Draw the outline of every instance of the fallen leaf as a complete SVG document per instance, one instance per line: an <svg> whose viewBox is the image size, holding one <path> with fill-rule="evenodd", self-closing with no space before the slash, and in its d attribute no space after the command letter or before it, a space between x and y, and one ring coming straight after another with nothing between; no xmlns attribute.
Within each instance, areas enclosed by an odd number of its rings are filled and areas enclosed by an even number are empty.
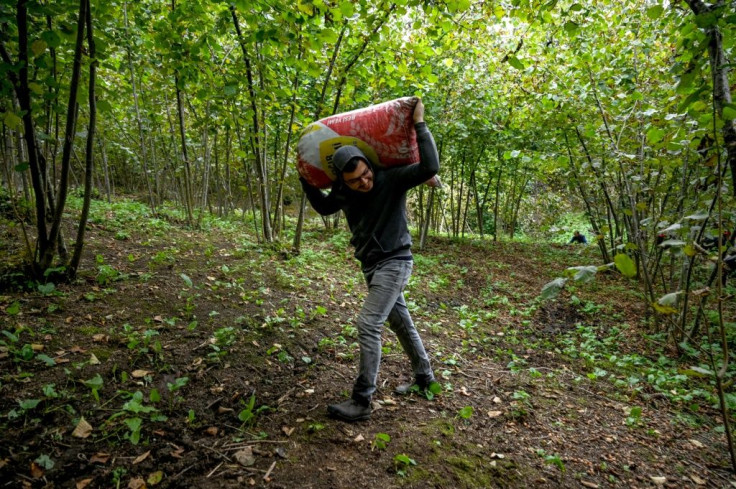
<svg viewBox="0 0 736 489"><path fill-rule="evenodd" d="M107 463L110 457L110 454L102 452L99 452L95 454L90 458L90 463L94 463L96 462L100 463L105 464Z"/></svg>
<svg viewBox="0 0 736 489"><path fill-rule="evenodd" d="M491 418L495 418L500 416L504 413L501 411L489 411L488 413L488 417Z"/></svg>
<svg viewBox="0 0 736 489"><path fill-rule="evenodd" d="M253 454L252 449L249 445L242 450L239 451L234 454L234 457L236 461L245 467L251 466L255 464L255 458Z"/></svg>
<svg viewBox="0 0 736 489"><path fill-rule="evenodd" d="M72 436L79 438L87 438L93 432L93 427L82 417L81 417L72 434Z"/></svg>
<svg viewBox="0 0 736 489"><path fill-rule="evenodd" d="M143 478L135 478L130 481L128 485L128 489L144 489L146 488L146 484Z"/></svg>
<svg viewBox="0 0 736 489"><path fill-rule="evenodd" d="M219 406L218 409L218 414L223 414L233 412L233 410L232 408L228 408L221 406Z"/></svg>
<svg viewBox="0 0 736 489"><path fill-rule="evenodd" d="M696 475L690 475L691 480L696 484L699 485L706 485L706 480L702 479Z"/></svg>
<svg viewBox="0 0 736 489"><path fill-rule="evenodd" d="M364 436L361 434L359 434L353 441L357 443L365 440Z"/></svg>
<svg viewBox="0 0 736 489"><path fill-rule="evenodd" d="M99 359L93 354L91 354L89 362L90 365L98 365L101 363Z"/></svg>
<svg viewBox="0 0 736 489"><path fill-rule="evenodd" d="M598 489L599 487L600 486L596 484L591 482L585 481L581 481L581 485L593 489Z"/></svg>
<svg viewBox="0 0 736 489"><path fill-rule="evenodd" d="M388 398L385 399L380 402L385 405L397 405L397 403L395 400Z"/></svg>
<svg viewBox="0 0 736 489"><path fill-rule="evenodd" d="M40 479L44 474L44 470L35 462L31 462L30 471L31 477L35 479Z"/></svg>
<svg viewBox="0 0 736 489"><path fill-rule="evenodd" d="M498 404L502 403L502 400L497 396L495 396L492 400L493 403Z"/></svg>
<svg viewBox="0 0 736 489"><path fill-rule="evenodd" d="M133 465L135 465L144 461L150 455L151 451L149 450L139 456L133 461Z"/></svg>
<svg viewBox="0 0 736 489"><path fill-rule="evenodd" d="M307 389L303 392L307 395L311 395L314 394L315 390L312 388L308 389Z"/></svg>
<svg viewBox="0 0 736 489"><path fill-rule="evenodd" d="M44 347L44 345L40 344L32 344L31 347L34 352L36 352L43 351Z"/></svg>
<svg viewBox="0 0 736 489"><path fill-rule="evenodd" d="M171 456L178 459L182 458L182 456L185 450L182 448L172 444L172 445L175 449L175 451L171 453Z"/></svg>
<svg viewBox="0 0 736 489"><path fill-rule="evenodd" d="M695 439L691 439L689 440L688 440L691 444L697 448L703 448L704 446L705 445L701 442Z"/></svg>
<svg viewBox="0 0 736 489"><path fill-rule="evenodd" d="M459 390L460 393L466 396L471 396L471 395L467 390L465 386L462 386Z"/></svg>
<svg viewBox="0 0 736 489"><path fill-rule="evenodd" d="M504 459L505 457L505 455L493 452L490 456L490 458Z"/></svg>
<svg viewBox="0 0 736 489"><path fill-rule="evenodd" d="M211 436L215 436L218 434L219 430L218 428L213 426L206 429L206 433Z"/></svg>
<svg viewBox="0 0 736 489"><path fill-rule="evenodd" d="M8 463L8 461L7 459L3 459L1 460L0 461L0 469L4 468Z"/></svg>
<svg viewBox="0 0 736 489"><path fill-rule="evenodd" d="M163 317L160 315L156 315L158 316L154 316L153 321L161 323L162 321L163 323Z"/></svg>
<svg viewBox="0 0 736 489"><path fill-rule="evenodd" d="M69 350L73 353L86 353L86 350L76 345Z"/></svg>
<svg viewBox="0 0 736 489"><path fill-rule="evenodd" d="M139 369L135 370L134 370L131 374L133 378L142 378L150 374L151 374L151 372L146 370Z"/></svg>
<svg viewBox="0 0 736 489"><path fill-rule="evenodd" d="M159 484L162 480L164 475L162 471L157 471L150 474L147 479L148 484L152 486Z"/></svg>
<svg viewBox="0 0 736 489"><path fill-rule="evenodd" d="M282 428L282 432L287 436L291 436L295 429L294 427L283 426Z"/></svg>
<svg viewBox="0 0 736 489"><path fill-rule="evenodd" d="M65 322L68 324L72 322L73 321L73 317L70 316L65 319Z"/></svg>
<svg viewBox="0 0 736 489"><path fill-rule="evenodd" d="M153 433L158 436L162 436L162 437L166 435L166 432L163 430L154 430Z"/></svg>
<svg viewBox="0 0 736 489"><path fill-rule="evenodd" d="M109 340L109 336L103 333L93 334L93 341L98 342L108 342Z"/></svg>
<svg viewBox="0 0 736 489"><path fill-rule="evenodd" d="M650 478L655 484L659 485L663 485L665 484L667 480L666 477L658 476L650 476Z"/></svg>
<svg viewBox="0 0 736 489"><path fill-rule="evenodd" d="M83 489L89 485L93 480L92 478L87 478L89 479L84 479L77 482L76 483L76 489Z"/></svg>

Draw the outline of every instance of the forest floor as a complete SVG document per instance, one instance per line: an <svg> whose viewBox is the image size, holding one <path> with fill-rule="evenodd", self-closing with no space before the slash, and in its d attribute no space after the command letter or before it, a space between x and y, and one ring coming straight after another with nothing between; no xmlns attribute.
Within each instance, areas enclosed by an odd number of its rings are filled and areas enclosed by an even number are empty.
<svg viewBox="0 0 736 489"><path fill-rule="evenodd" d="M22 293L7 288L0 295L0 487L192 487L343 488L736 487L713 389L693 372L694 359L675 361L664 337L649 330L635 284L614 273L600 274L594 283L565 290L558 299L542 303L539 290L568 266L598 264L595 248L432 238L417 258L406 297L444 391L433 398L396 396L394 387L411 379L408 363L391 331L384 332L384 352L372 418L352 425L327 417L326 405L347 398L355 376L358 351L353 323L366 290L344 232L324 231L311 221L299 255L254 243L239 224L205 222L205 231L189 231L167 220L150 218L141 205L94 203L79 281ZM2 226L3 252L11 256L18 231ZM22 282L21 276L5 274L4 281Z"/></svg>

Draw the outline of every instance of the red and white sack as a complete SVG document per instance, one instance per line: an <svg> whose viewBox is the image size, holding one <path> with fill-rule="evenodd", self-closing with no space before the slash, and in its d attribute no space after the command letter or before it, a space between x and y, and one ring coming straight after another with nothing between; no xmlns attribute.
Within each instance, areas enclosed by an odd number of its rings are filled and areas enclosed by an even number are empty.
<svg viewBox="0 0 736 489"><path fill-rule="evenodd" d="M328 188L336 177L331 161L335 151L340 147L346 145L357 145L375 167L390 167L418 163L420 159L413 119L413 112L418 100L416 97L404 97L398 99L324 118L307 126L302 133L297 146L297 169L301 176L311 185L318 188Z"/></svg>

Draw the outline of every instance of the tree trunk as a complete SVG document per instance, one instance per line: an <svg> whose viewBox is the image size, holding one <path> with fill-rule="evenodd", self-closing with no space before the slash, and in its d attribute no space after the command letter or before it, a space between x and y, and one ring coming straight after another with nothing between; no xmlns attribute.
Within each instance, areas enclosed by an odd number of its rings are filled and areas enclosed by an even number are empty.
<svg viewBox="0 0 736 489"><path fill-rule="evenodd" d="M266 164L263 158L264 145L261 137L261 125L259 121L259 111L256 98L255 88L250 58L244 41L234 5L230 5L230 9L233 21L241 48L246 69L247 84L250 101L251 109L253 113L252 118L252 131L250 137L250 142L256 159L255 163L259 182L259 194L261 202L261 217L264 240L269 243L273 241L271 226L270 221L268 183L265 165Z"/></svg>
<svg viewBox="0 0 736 489"><path fill-rule="evenodd" d="M69 278L75 278L81 258L83 248L86 225L89 213L92 185L93 169L94 138L96 126L96 111L95 88L97 61L92 27L91 9L89 0L81 0L87 2L86 13L87 39L89 54L91 61L89 70L89 119L86 143L84 197L74 251L68 270Z"/></svg>
<svg viewBox="0 0 736 489"><path fill-rule="evenodd" d="M193 205L192 173L188 154L186 140L186 136L184 120L182 95L180 91L178 74L175 73L175 84L178 114L179 132L181 140L182 157L184 165L184 175L182 185L185 208L187 213L187 219L190 226L194 226Z"/></svg>
<svg viewBox="0 0 736 489"><path fill-rule="evenodd" d="M148 166L147 151L145 140L145 134L143 121L140 113L138 92L130 45L130 40L129 25L127 11L127 2L123 2L123 15L126 34L128 37L125 47L126 51L135 112L139 138L139 146L141 153L141 159L144 181L145 179L149 201L153 214L156 215L156 202L153 193L150 180L151 177Z"/></svg>
<svg viewBox="0 0 736 489"><path fill-rule="evenodd" d="M730 62L724 51L722 34L715 21L712 26L707 28L709 60L712 74L713 86L713 97L717 113L721 119L722 127L721 131L726 151L727 166L731 172L733 192L736 196L736 129L735 120L723 120L723 110L726 105L731 103L731 96L729 78L729 72ZM707 5L701 0L686 0L692 11L697 15L716 11L731 12L728 8L724 8L724 1L721 0L712 5Z"/></svg>
<svg viewBox="0 0 736 489"><path fill-rule="evenodd" d="M67 110L67 115L61 167L58 197L48 238L50 245L39 257L39 269L44 271L51 266L54 256L54 245L59 240L63 241L61 234L61 227L68 190L68 181L74 138L76 132L77 110L77 94L81 71L82 44L84 37L84 31L86 20L87 0L81 0L80 3L74 59L70 84L70 92Z"/></svg>

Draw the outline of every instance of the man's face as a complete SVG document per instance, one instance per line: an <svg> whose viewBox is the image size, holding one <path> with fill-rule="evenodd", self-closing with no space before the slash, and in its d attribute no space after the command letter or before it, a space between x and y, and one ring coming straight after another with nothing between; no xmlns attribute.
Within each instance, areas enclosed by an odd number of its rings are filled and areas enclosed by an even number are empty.
<svg viewBox="0 0 736 489"><path fill-rule="evenodd" d="M350 189L360 192L369 192L373 186L373 173L365 161L360 160L353 172L347 172L343 173L343 180Z"/></svg>

